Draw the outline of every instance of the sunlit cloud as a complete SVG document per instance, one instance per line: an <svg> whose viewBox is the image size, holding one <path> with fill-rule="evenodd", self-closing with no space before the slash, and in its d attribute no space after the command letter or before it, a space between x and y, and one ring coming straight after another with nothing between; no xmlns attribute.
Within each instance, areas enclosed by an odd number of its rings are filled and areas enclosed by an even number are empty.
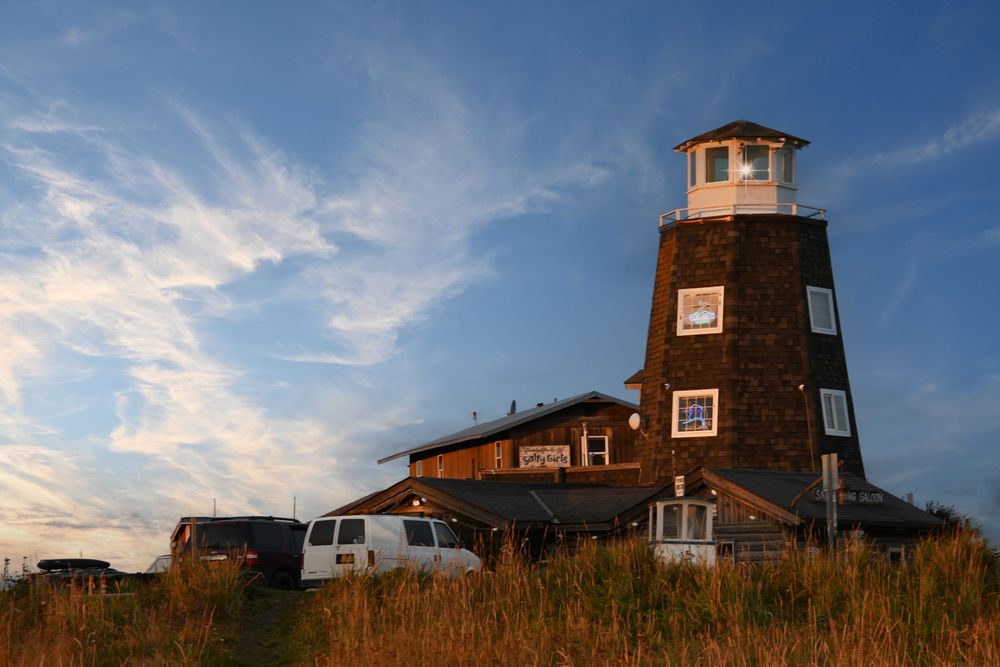
<svg viewBox="0 0 1000 667"><path fill-rule="evenodd" d="M472 253L470 241L484 226L559 202L565 190L597 185L609 172L582 159L526 171L512 150L483 137L491 136L441 78L426 70L423 83L386 70L379 80L400 90L428 112L419 123L402 111L371 119L359 136L350 179L325 179L274 147L239 120L211 120L176 101L171 103L173 142L184 144L183 159L91 121L81 121L66 104L46 104L12 119L2 146L5 160L29 186L0 211L0 336L0 422L3 426L0 494L6 498L0 523L18 528L0 534L0 551L16 554L42 543L56 556L85 551L133 568L164 548L170 525L182 514L203 513L214 499L224 513L280 513L298 495L301 506L321 512L368 491L357 472L373 459L359 442L417 419L419 401L337 374L315 390L334 408L319 412L318 399L303 397L299 411L277 413L268 403L308 391L295 385L294 362L272 394L259 389L253 365L264 358L364 370L395 358L401 330L424 323L440 303L494 274L490 259ZM278 328L270 343L222 338L216 328L276 307L294 310L305 326ZM98 390L81 405L41 414L38 400L60 382L67 354L73 357L75 382L90 382ZM105 430L73 416L86 411L104 414Z"/></svg>

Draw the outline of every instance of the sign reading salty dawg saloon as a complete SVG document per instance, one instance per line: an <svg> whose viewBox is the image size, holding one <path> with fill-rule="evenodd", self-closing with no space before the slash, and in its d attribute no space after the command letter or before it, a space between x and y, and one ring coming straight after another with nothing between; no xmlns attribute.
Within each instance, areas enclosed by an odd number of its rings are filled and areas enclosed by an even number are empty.
<svg viewBox="0 0 1000 667"><path fill-rule="evenodd" d="M884 504L885 496L884 492L880 491L860 491L849 489L838 490L838 502L841 504L855 504L878 505ZM814 490L814 497L816 501L825 502L825 493L821 487Z"/></svg>
<svg viewBox="0 0 1000 667"><path fill-rule="evenodd" d="M570 448L567 444L563 446L522 446L519 451L519 464L520 468L541 467L568 467L570 463Z"/></svg>

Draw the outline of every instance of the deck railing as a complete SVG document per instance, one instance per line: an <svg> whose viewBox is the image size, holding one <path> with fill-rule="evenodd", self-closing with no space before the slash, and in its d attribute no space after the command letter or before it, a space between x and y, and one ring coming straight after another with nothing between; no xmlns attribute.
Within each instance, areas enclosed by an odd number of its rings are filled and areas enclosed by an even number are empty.
<svg viewBox="0 0 1000 667"><path fill-rule="evenodd" d="M795 203L786 203L784 204L732 204L734 205L694 208L679 208L664 214L660 216L660 226L694 218L705 218L725 216L740 214L781 214L826 220L826 209L802 205Z"/></svg>

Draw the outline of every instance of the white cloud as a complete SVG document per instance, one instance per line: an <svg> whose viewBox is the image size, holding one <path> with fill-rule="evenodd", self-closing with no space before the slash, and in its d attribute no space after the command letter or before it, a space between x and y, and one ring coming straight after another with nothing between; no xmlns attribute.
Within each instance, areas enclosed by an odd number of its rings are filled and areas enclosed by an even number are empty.
<svg viewBox="0 0 1000 667"><path fill-rule="evenodd" d="M939 158L1000 136L1000 109L988 109L970 115L947 129L941 134L929 140L877 154L872 158L873 162L892 166L912 164Z"/></svg>
<svg viewBox="0 0 1000 667"><path fill-rule="evenodd" d="M187 130L167 141L185 141L184 162L171 161L168 150L146 148L98 123L63 120L58 104L10 123L5 151L9 164L32 185L0 212L0 399L5 467L0 468L0 495L6 499L0 518L0 552L19 554L42 546L50 556L82 550L133 568L165 547L167 532L178 515L203 512L214 497L223 512L272 512L298 494L301 506L324 510L370 490L355 471L371 459L357 449L360 438L413 421L417 399L388 397L384 387L349 387L358 378L337 375L321 390L331 402L320 407L297 382L293 364L277 384L301 406L296 414L279 413L248 386L262 355L360 368L385 362L396 355L400 331L424 321L439 303L493 273L490 262L470 252L470 238L486 225L559 200L561 190L600 183L608 174L583 160L534 172L524 170L503 127L493 133L431 72L421 82L389 68L379 80L407 98L402 111L369 121L350 157L354 180L325 182L244 127L210 123L178 104L172 106ZM45 394L59 379L55 359L68 352L81 356L83 366L113 375L114 381L86 400L105 405L114 425L103 430L84 422L71 433L38 414L33 397ZM268 299L317 321L309 334L277 323L275 348L226 353L240 341L218 337L211 324L268 308ZM281 267L279 282L261 279L262 267Z"/></svg>

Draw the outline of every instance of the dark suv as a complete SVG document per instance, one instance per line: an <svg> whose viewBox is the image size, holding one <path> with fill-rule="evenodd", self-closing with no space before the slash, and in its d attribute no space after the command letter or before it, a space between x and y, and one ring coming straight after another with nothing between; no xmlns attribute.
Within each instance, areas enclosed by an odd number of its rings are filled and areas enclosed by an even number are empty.
<svg viewBox="0 0 1000 667"><path fill-rule="evenodd" d="M194 549L200 558L205 561L239 559L247 570L259 576L262 582L271 587L283 589L297 589L300 579L302 546L308 525L294 519L258 516L238 517L182 517L171 535L171 554L176 562L190 556Z"/></svg>

